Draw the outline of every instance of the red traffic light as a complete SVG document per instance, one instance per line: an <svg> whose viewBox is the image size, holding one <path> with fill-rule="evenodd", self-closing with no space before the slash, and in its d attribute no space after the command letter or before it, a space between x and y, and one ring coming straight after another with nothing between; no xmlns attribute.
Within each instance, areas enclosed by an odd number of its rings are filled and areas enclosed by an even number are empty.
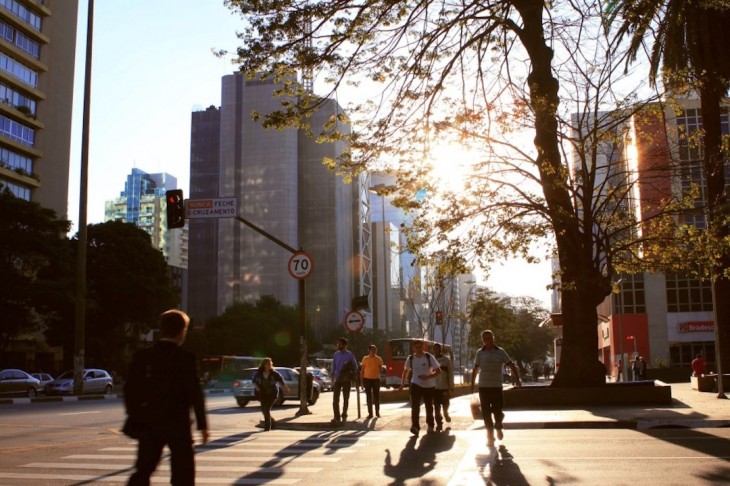
<svg viewBox="0 0 730 486"><path fill-rule="evenodd" d="M167 225L168 229L180 228L184 227L185 221L185 212L183 191L180 189L166 191L167 209Z"/></svg>

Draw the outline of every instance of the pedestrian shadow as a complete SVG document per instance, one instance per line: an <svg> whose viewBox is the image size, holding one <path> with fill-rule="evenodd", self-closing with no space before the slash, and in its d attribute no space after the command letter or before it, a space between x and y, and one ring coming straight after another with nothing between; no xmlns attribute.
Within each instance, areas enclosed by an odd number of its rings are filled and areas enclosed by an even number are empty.
<svg viewBox="0 0 730 486"><path fill-rule="evenodd" d="M275 452L269 460L256 467L256 470L242 476L231 484L264 484L275 480L284 475L286 466L297 459L311 452L321 452L325 455L332 455L343 449L354 446L366 432L358 431L339 431L335 430L313 434L285 446ZM257 438L261 437L276 436L270 432L256 434ZM338 459L328 459L334 461Z"/></svg>
<svg viewBox="0 0 730 486"><path fill-rule="evenodd" d="M419 441L417 437L411 437L400 453L397 464L393 464L392 454L389 448L385 450L384 475L393 479L391 486L404 485L407 479L421 478L436 467L438 462L436 458L437 453L449 450L454 446L456 437L447 433L427 433ZM420 484L424 485L429 484L429 480L421 479Z"/></svg>
<svg viewBox="0 0 730 486"><path fill-rule="evenodd" d="M518 464L514 461L514 457L504 445L500 445L498 449L490 446L486 454L477 454L475 457L476 467L484 481L484 484L490 486L530 486L530 484L524 476Z"/></svg>

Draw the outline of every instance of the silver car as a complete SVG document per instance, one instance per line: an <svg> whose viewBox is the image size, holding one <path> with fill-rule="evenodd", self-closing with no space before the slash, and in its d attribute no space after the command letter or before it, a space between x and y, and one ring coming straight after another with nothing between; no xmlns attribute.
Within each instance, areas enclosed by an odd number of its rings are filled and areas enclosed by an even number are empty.
<svg viewBox="0 0 730 486"><path fill-rule="evenodd" d="M24 371L16 369L5 369L0 372L0 395L24 395L31 398L36 396L41 389L40 382Z"/></svg>
<svg viewBox="0 0 730 486"><path fill-rule="evenodd" d="M251 401L257 401L255 394L255 388L252 379L258 368L251 368L242 371L240 377L233 382L233 394L239 406L244 407ZM275 405L280 405L286 400L299 400L299 372L292 368L276 367L274 369L281 375L285 383L284 393L275 403ZM314 380L311 394L308 401L308 405L314 405L318 399L321 391L320 385Z"/></svg>
<svg viewBox="0 0 730 486"><path fill-rule="evenodd" d="M52 381L53 381L54 378L50 375L46 373L31 373L31 376L39 380L40 384L42 390L45 391L45 386Z"/></svg>
<svg viewBox="0 0 730 486"><path fill-rule="evenodd" d="M113 390L113 381L111 376L105 370L97 369L85 369L83 373L84 378L83 389L83 393L106 394L111 394ZM45 390L47 395L51 395L72 394L74 389L74 371L70 370L65 372L53 381L47 384Z"/></svg>

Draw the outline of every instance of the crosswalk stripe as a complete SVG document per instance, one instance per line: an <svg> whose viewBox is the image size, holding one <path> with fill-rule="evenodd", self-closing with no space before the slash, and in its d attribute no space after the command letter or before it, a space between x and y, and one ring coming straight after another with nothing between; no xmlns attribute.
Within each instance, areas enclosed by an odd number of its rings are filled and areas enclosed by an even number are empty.
<svg viewBox="0 0 730 486"><path fill-rule="evenodd" d="M265 467L243 466L239 465L233 466L206 466L196 465L196 471L211 472L238 472L285 473L315 473L320 472L323 468L311 467L293 467L287 465L286 469L282 467ZM38 469L42 468L69 469L113 470L117 470L120 466L115 464L83 463L32 463L23 465L20 467ZM162 464L157 467L157 471L170 471L170 465Z"/></svg>
<svg viewBox="0 0 730 486"><path fill-rule="evenodd" d="M83 482L126 482L130 476L125 475L103 476L72 474L65 475L53 474L9 473L4 473L0 472L0 479L49 480L59 481L64 480ZM196 484L214 484L237 485L290 485L301 481L301 479L272 478L241 478L237 479L225 478L208 478L196 478ZM163 476L153 476L150 482L169 484L169 477Z"/></svg>
<svg viewBox="0 0 730 486"><path fill-rule="evenodd" d="M196 462L205 461L215 462L236 461L248 461L257 460L266 462L273 458L270 456L262 456L255 458L248 456L228 456L206 455L196 455ZM79 455L66 456L65 459L94 460L123 460L132 461L136 460L136 455L114 455L92 454L77 454ZM325 457L314 457L316 456L302 457L297 456L294 460L305 462L337 462L341 458ZM281 456L288 456L288 454L277 454Z"/></svg>

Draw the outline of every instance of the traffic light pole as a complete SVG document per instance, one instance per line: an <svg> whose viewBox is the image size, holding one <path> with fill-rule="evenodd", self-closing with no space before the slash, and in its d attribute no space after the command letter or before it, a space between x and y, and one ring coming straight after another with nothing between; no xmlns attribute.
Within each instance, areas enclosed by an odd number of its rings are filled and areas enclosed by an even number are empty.
<svg viewBox="0 0 730 486"><path fill-rule="evenodd" d="M308 407L307 384L307 359L306 322L305 305L306 303L305 280L301 278L298 285L299 307L300 352L299 397L300 395L300 407L296 414L297 416L310 414ZM296 249L247 220L237 215L236 219L240 222L249 227L274 243L293 254L302 251Z"/></svg>

